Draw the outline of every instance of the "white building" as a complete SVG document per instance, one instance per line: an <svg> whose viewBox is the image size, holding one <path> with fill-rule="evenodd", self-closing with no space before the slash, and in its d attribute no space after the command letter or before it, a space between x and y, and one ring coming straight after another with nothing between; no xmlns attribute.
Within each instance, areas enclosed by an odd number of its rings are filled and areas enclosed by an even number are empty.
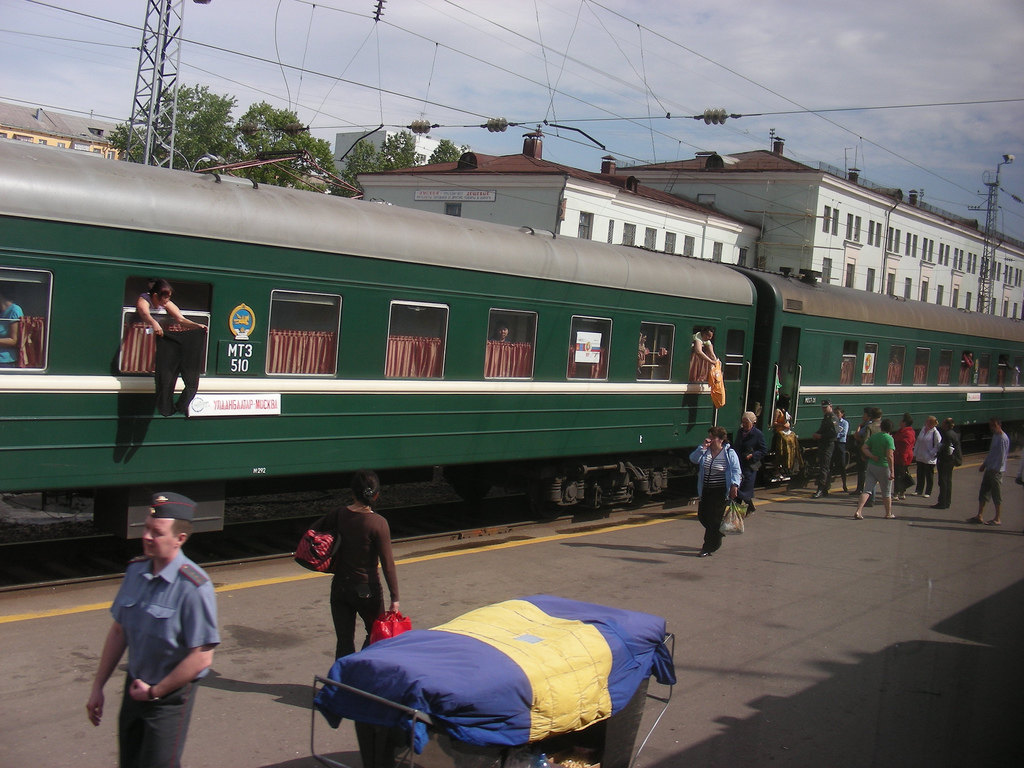
<svg viewBox="0 0 1024 768"><path fill-rule="evenodd" d="M344 171L345 165L345 158L353 146L360 140L365 140L369 142L379 151L387 139L399 135L401 131L381 129L368 133L361 131L336 133L334 156L335 165L339 172ZM440 144L440 140L434 139L418 134L413 134L415 140L414 145L416 154L422 156L421 162L425 163L430 157Z"/></svg>
<svg viewBox="0 0 1024 768"><path fill-rule="evenodd" d="M560 236L580 237L717 261L751 265L759 228L740 218L640 184L636 177L617 174L613 157L605 159L600 173L593 173L543 160L541 134L527 134L522 155L490 156L467 151L457 163L443 163L358 176L366 198L384 201L395 205L468 218L550 231Z"/></svg>
<svg viewBox="0 0 1024 768"><path fill-rule="evenodd" d="M985 241L983 225L921 202L917 193L879 187L859 177L855 169L845 173L831 166L812 167L784 157L781 139L776 141L773 151L762 150L725 155L704 152L689 160L621 169L653 187L693 199L724 213L759 222L757 265L768 270L815 271L828 283L977 311ZM1024 242L1001 235L996 238L991 276L990 305L997 315L1022 318Z"/></svg>

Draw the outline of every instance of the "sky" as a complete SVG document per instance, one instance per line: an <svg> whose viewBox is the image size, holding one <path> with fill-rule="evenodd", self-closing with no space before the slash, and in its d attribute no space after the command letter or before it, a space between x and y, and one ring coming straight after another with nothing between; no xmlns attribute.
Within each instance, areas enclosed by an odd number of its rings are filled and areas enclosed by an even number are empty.
<svg viewBox="0 0 1024 768"><path fill-rule="evenodd" d="M489 155L521 152L523 133L542 126L544 159L598 172L603 155L613 155L621 166L691 158L698 150L731 153L770 148L772 134L785 139L785 155L801 162L859 169L862 178L882 186L921 191L922 201L985 224L985 194L999 167L999 231L1024 241L1024 3L1019 0L843 0L384 0L214 0L204 5L185 0L179 82L237 98L236 117L258 101L293 110L314 135L333 142L337 132L408 126L415 119L438 125L429 134ZM0 0L0 100L124 122L131 114L147 0ZM717 125L691 119L710 107L742 116ZM491 117L515 123L502 133L480 128ZM999 165L1006 154L1017 156L1015 163Z"/></svg>

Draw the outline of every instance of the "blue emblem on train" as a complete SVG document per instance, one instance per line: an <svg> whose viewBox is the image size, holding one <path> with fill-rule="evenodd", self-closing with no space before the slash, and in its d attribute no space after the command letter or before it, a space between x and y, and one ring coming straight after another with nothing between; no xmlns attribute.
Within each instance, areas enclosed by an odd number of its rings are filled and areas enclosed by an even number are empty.
<svg viewBox="0 0 1024 768"><path fill-rule="evenodd" d="M229 324L230 329L236 340L247 340L254 329L255 325L255 316L253 310L245 304L240 304L233 309L230 315Z"/></svg>

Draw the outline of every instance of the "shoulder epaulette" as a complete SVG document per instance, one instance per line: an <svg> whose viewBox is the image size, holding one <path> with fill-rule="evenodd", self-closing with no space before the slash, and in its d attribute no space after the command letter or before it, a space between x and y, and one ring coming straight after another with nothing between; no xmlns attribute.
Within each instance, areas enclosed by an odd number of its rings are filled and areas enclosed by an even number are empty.
<svg viewBox="0 0 1024 768"><path fill-rule="evenodd" d="M151 559L145 555L140 555L133 558L129 561L129 564L132 564L149 561Z"/></svg>
<svg viewBox="0 0 1024 768"><path fill-rule="evenodd" d="M179 572L182 576L197 586L200 586L210 580L204 574L191 564L187 563L180 566Z"/></svg>

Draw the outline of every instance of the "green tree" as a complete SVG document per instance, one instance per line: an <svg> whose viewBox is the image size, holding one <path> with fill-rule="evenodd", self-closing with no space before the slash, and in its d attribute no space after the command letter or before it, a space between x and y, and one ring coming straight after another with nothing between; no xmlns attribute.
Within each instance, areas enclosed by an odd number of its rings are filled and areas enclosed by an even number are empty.
<svg viewBox="0 0 1024 768"><path fill-rule="evenodd" d="M297 159L242 169L235 172L259 183L307 189L322 190L327 183L323 172L333 173L333 157L330 145L327 141L311 136L292 111L275 108L265 102L253 105L238 119L236 153L239 160L268 159L277 154L303 153Z"/></svg>
<svg viewBox="0 0 1024 768"><path fill-rule="evenodd" d="M231 115L237 100L232 96L212 94L207 86L184 86L177 88L177 113L175 122L173 167L192 167L205 155L214 155L229 159L234 153L236 131ZM115 130L112 139L113 146L123 153L127 150L129 134L129 124L119 124ZM160 160L166 158L166 149L156 146L153 151ZM141 161L141 143L133 147L134 161ZM159 130L166 133L166 119L162 118Z"/></svg>
<svg viewBox="0 0 1024 768"><path fill-rule="evenodd" d="M428 160L429 164L449 162L457 162L462 155L469 150L469 147L464 145L460 147L456 145L448 139L442 139Z"/></svg>

